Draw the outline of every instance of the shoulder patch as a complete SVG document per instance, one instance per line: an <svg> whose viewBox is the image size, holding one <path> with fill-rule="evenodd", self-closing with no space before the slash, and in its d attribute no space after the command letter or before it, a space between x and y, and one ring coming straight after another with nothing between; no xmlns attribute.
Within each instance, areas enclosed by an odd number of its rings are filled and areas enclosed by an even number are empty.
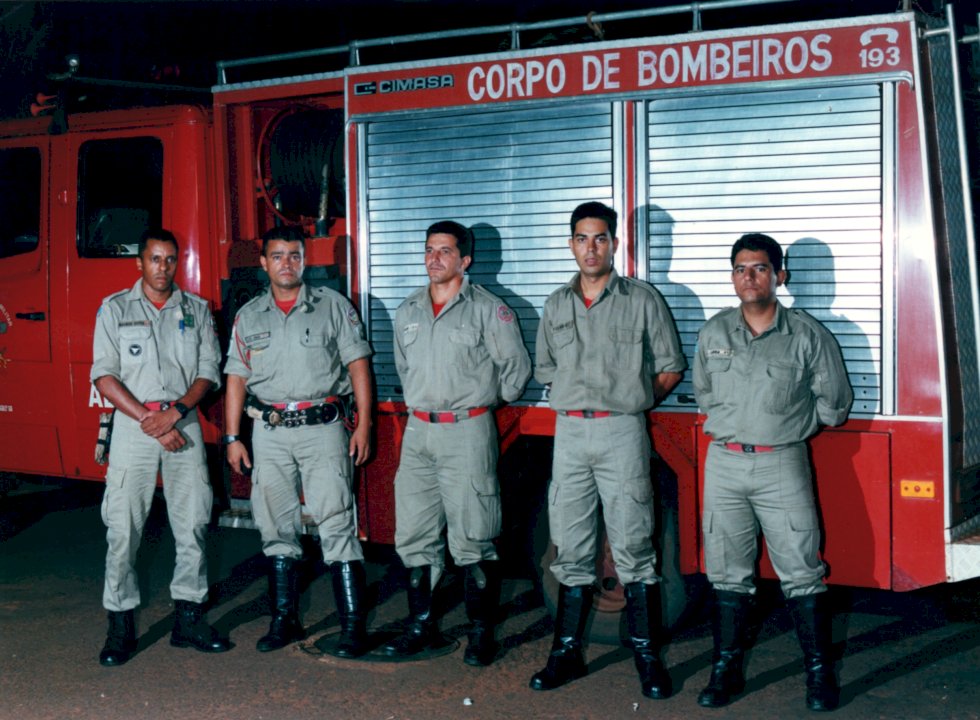
<svg viewBox="0 0 980 720"><path fill-rule="evenodd" d="M501 304L497 306L496 314L498 319L503 323L510 323L514 321L514 313L506 304Z"/></svg>
<svg viewBox="0 0 980 720"><path fill-rule="evenodd" d="M360 321L356 309L352 306L348 306L346 314L349 323L354 327L360 326Z"/></svg>

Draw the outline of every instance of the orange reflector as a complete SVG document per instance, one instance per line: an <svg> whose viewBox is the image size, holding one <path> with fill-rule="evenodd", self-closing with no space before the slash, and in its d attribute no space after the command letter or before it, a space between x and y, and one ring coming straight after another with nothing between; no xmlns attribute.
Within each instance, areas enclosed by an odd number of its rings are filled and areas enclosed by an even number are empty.
<svg viewBox="0 0 980 720"><path fill-rule="evenodd" d="M901 482L900 492L902 497L915 498L935 498L935 486L933 481L917 481L907 480Z"/></svg>

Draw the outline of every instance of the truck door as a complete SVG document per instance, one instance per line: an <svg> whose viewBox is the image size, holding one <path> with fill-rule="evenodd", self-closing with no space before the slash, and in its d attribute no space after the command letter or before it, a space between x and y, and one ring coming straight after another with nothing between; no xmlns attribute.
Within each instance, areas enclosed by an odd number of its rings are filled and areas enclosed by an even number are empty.
<svg viewBox="0 0 980 720"><path fill-rule="evenodd" d="M138 238L149 227L161 225L164 188L164 140L145 129L126 129L113 134L80 132L72 137L66 152L64 183L68 200L59 210L63 213L66 259L70 288L66 303L67 318L70 329L66 350L74 397L74 410L70 429L66 427L66 461L70 474L101 479L105 470L94 463L92 451L98 412L111 406L95 390L89 379L92 360L92 343L96 314L104 297L132 286L139 276L136 267Z"/></svg>
<svg viewBox="0 0 980 720"><path fill-rule="evenodd" d="M51 331L52 325L49 286L48 182L50 147L46 137L0 141L0 453L4 470L60 475L62 470L53 400L59 388L52 361Z"/></svg>

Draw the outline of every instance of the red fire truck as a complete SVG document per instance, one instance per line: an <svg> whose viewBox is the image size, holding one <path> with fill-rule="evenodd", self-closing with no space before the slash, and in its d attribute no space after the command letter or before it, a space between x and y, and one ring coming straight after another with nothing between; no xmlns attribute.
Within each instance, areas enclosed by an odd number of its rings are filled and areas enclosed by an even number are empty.
<svg viewBox="0 0 980 720"><path fill-rule="evenodd" d="M147 223L169 226L182 242L179 284L210 299L221 325L262 286L257 238L275 223L300 223L309 230L307 282L328 284L348 294L359 307L373 345L378 404L376 455L358 477L359 517L364 540L389 544L393 537L392 485L406 413L392 356L392 317L402 298L426 281L421 260L424 228L437 219L453 218L473 228L477 243L471 275L514 307L531 352L544 299L576 270L565 243L569 211L584 199L610 203L623 217L617 269L656 285L671 307L689 360L703 320L735 301L729 278L728 248L743 232L766 232L786 248L791 278L781 301L810 312L835 333L857 398L847 423L820 433L811 443L831 583L903 591L980 575L980 300L958 54L962 45L949 6L943 18L902 13L597 42L364 66L359 51L390 39L323 50L350 54L349 67L329 72L263 79L256 68L309 61L317 52L221 63L211 109L183 106L71 115L66 133L48 134L48 118L0 123L0 471L102 479L92 454L98 414L107 405L88 381L93 321L100 297L133 281L135 238ZM705 437L688 376L650 418L662 512L661 536L670 618L685 604L684 577L702 570L698 522ZM541 387L532 382L521 401L498 410L506 546L529 555L544 535L542 506L555 420ZM220 454L214 444L216 489L230 498L224 522L247 524L247 479L221 475ZM600 618L616 624L622 596L610 558L601 558ZM220 435L220 401L203 408L209 441ZM465 31L399 39L445 43L477 33ZM485 31L509 34L509 48L519 48L521 26ZM598 35L600 16L588 25Z"/></svg>

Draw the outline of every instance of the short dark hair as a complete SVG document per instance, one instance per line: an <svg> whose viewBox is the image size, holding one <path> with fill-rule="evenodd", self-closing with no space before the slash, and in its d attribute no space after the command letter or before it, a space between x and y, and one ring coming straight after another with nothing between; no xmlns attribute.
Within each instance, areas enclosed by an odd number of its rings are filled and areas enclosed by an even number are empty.
<svg viewBox="0 0 980 720"><path fill-rule="evenodd" d="M300 242L305 247L305 236L300 226L294 225L285 225L271 228L262 234L262 253L265 254L268 245L271 241Z"/></svg>
<svg viewBox="0 0 980 720"><path fill-rule="evenodd" d="M775 272L780 272L783 268L783 251L779 243L769 236L761 233L750 233L744 235L735 242L731 251L731 264L733 268L737 254L743 250L756 251L763 251L767 253L770 262Z"/></svg>
<svg viewBox="0 0 980 720"><path fill-rule="evenodd" d="M149 228L142 233L138 241L137 255L141 257L149 241L154 240L170 243L174 245L175 249L179 252L179 245L173 233L168 230L159 227L155 228Z"/></svg>
<svg viewBox="0 0 980 720"><path fill-rule="evenodd" d="M604 220L612 237L616 237L618 215L615 210L600 202L594 201L591 201L580 204L572 213L570 223L571 236L574 236L577 223L581 220L587 218L594 218Z"/></svg>
<svg viewBox="0 0 980 720"><path fill-rule="evenodd" d="M429 226L426 232L426 241L431 235L438 234L448 234L453 236L456 240L461 257L472 257L474 241L472 232L468 228L457 222L449 220L445 220L436 222Z"/></svg>

